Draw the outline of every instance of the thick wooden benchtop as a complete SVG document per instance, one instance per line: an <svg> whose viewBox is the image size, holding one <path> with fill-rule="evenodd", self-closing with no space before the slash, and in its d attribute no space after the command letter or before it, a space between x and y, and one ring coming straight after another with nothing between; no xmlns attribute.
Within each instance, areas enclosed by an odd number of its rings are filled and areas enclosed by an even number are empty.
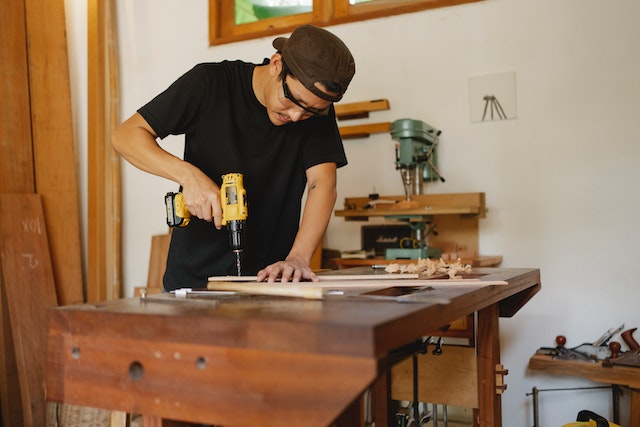
<svg viewBox="0 0 640 427"><path fill-rule="evenodd" d="M478 268L472 271L480 281L506 281L504 285L459 284L454 286L434 283L430 295L449 299L449 304L425 303L404 303L333 298L314 300L261 295L243 295L179 299L167 294L157 297L119 299L101 303L61 307L50 310L47 357L47 391L49 400L196 422L229 425L262 425L267 419L274 425L327 426L383 372L388 371L390 357L397 349L454 320L493 305L498 305L500 316L512 317L540 288L539 269L510 269Z"/></svg>

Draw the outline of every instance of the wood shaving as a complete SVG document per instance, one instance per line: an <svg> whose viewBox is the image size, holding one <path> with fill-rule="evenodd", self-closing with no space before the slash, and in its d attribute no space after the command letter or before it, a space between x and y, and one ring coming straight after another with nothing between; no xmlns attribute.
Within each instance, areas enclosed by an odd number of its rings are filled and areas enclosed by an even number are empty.
<svg viewBox="0 0 640 427"><path fill-rule="evenodd" d="M450 279L459 279L462 278L456 274L463 272L467 273L471 272L471 264L463 264L459 257L454 263L448 263L441 258L439 260L425 259L420 258L417 263L402 264L396 263L389 264L385 269L386 272L391 273L417 273L427 278L443 274L447 274Z"/></svg>

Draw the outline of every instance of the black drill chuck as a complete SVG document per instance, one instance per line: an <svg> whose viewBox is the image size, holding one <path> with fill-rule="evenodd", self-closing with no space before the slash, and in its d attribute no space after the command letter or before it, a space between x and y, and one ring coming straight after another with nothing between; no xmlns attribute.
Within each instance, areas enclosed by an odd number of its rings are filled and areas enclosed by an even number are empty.
<svg viewBox="0 0 640 427"><path fill-rule="evenodd" d="M245 244L244 231L245 221L233 220L228 222L227 226L229 234L229 242L231 249L235 252L239 252L243 251Z"/></svg>

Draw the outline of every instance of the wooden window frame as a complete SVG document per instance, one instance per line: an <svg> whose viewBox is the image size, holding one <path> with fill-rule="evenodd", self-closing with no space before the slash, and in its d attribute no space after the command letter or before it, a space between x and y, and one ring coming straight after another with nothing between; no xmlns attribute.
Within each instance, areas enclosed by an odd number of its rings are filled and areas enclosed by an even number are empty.
<svg viewBox="0 0 640 427"><path fill-rule="evenodd" d="M414 12L422 10L456 5L475 2L483 0L377 0L371 3L349 4L349 0L313 0L313 12L265 19L250 23L235 25L235 2L219 0L209 0L209 38L210 46L286 33L303 24L312 24L320 26L325 26Z"/></svg>

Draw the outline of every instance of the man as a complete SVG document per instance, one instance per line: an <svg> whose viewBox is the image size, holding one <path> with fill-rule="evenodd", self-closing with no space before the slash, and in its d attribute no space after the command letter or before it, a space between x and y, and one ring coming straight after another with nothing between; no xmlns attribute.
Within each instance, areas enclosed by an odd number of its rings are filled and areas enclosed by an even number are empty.
<svg viewBox="0 0 640 427"><path fill-rule="evenodd" d="M243 275L258 275L258 281L283 281L318 280L308 265L325 232L336 200L336 169L347 163L336 123L333 103L341 99L355 72L355 63L349 50L341 40L326 30L307 24L296 29L289 38L279 37L272 42L276 53L259 65L236 61L200 64L183 75L166 90L136 112L113 133L113 147L129 162L140 169L172 180L179 184L189 210L194 217L187 227L173 230L163 285L167 291L182 287L204 287L209 276L236 274L235 257L229 247L227 230L222 228L220 194L221 175L236 172L243 173L249 212L246 225L246 241L242 263ZM170 134L185 134L184 160L176 157L161 148L155 140ZM306 184L308 194L301 219L301 200Z"/></svg>

